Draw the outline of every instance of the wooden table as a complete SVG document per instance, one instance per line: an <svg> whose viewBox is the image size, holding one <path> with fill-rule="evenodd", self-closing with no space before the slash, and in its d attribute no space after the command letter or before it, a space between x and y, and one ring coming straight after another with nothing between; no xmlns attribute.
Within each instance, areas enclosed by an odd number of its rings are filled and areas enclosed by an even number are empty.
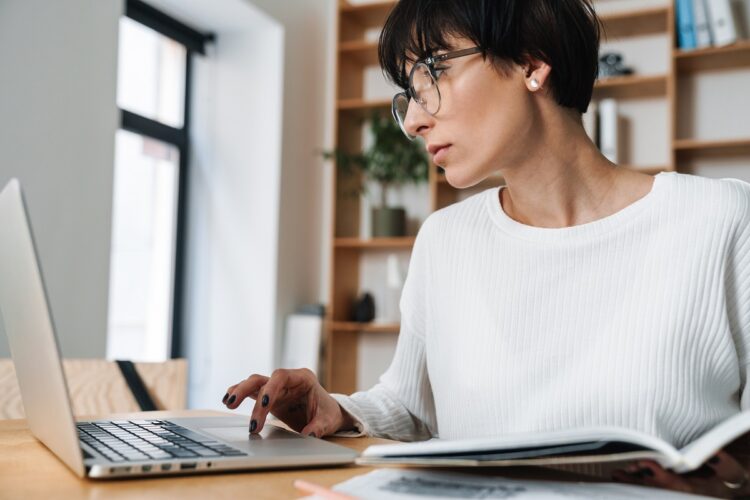
<svg viewBox="0 0 750 500"><path fill-rule="evenodd" d="M330 487L354 476L370 472L374 468L354 465L328 468L220 473L186 476L158 477L144 479L96 480L79 479L55 456L31 434L24 420L0 420L0 499L61 498L113 499L124 498L172 498L181 500L229 498L268 499L298 498L304 496L292 487L292 480L300 478ZM163 411L159 412L122 414L107 416L112 419L169 418L218 415L223 413L211 411ZM387 440L371 438L326 438L333 442L360 451L372 444L388 443ZM519 468L502 473L514 477L540 477L540 469ZM584 479L571 474L550 470L543 473L546 479Z"/></svg>

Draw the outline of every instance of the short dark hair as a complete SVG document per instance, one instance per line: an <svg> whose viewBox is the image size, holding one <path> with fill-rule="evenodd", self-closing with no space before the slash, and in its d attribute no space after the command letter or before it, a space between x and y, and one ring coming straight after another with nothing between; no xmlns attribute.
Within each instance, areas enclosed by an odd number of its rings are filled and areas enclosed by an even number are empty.
<svg viewBox="0 0 750 500"><path fill-rule="evenodd" d="M598 59L601 25L590 0L399 0L391 12L380 35L378 52L379 62L387 78L403 89L408 88L408 76L405 71L406 62L413 63L438 51L452 49L447 39L451 36L467 38L480 48L485 59L489 56L498 69L509 68L509 61L523 66L529 56L545 62L552 68L548 85L558 105L586 112L592 96L594 83L598 73Z"/></svg>

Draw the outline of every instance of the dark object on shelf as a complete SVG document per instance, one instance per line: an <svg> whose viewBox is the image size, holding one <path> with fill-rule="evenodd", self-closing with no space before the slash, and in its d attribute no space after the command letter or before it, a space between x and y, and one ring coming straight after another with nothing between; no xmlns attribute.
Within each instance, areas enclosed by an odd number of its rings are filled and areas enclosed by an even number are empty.
<svg viewBox="0 0 750 500"><path fill-rule="evenodd" d="M372 208L372 237L401 237L406 235L406 212L404 208L380 207L382 208Z"/></svg>
<svg viewBox="0 0 750 500"><path fill-rule="evenodd" d="M352 321L364 323L370 322L375 318L375 306L373 296L369 293L364 293L354 304Z"/></svg>
<svg viewBox="0 0 750 500"><path fill-rule="evenodd" d="M625 67L622 63L623 57L621 54L614 52L600 54L599 61L599 71L598 75L600 79L616 76L629 75L633 73L633 69L629 67Z"/></svg>

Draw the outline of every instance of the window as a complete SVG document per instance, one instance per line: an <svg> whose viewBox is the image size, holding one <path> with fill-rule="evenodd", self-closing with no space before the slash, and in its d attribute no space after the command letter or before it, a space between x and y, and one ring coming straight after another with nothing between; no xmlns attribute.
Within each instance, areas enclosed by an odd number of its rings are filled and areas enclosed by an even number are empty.
<svg viewBox="0 0 750 500"><path fill-rule="evenodd" d="M188 172L190 79L191 59L196 53L204 54L204 44L212 38L200 33L138 0L127 0L126 15L120 20L119 33L117 104L121 111L121 128L115 137L115 152L107 355L111 359L131 359L145 361L157 361L180 355L180 330L181 270Z"/></svg>

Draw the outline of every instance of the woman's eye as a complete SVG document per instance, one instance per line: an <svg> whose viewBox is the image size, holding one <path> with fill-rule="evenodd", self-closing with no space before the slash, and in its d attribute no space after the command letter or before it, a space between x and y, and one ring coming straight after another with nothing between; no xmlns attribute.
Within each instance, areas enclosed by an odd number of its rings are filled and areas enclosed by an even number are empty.
<svg viewBox="0 0 750 500"><path fill-rule="evenodd" d="M447 67L437 67L434 69L435 73L435 78L438 79L442 76L442 74L449 68Z"/></svg>

